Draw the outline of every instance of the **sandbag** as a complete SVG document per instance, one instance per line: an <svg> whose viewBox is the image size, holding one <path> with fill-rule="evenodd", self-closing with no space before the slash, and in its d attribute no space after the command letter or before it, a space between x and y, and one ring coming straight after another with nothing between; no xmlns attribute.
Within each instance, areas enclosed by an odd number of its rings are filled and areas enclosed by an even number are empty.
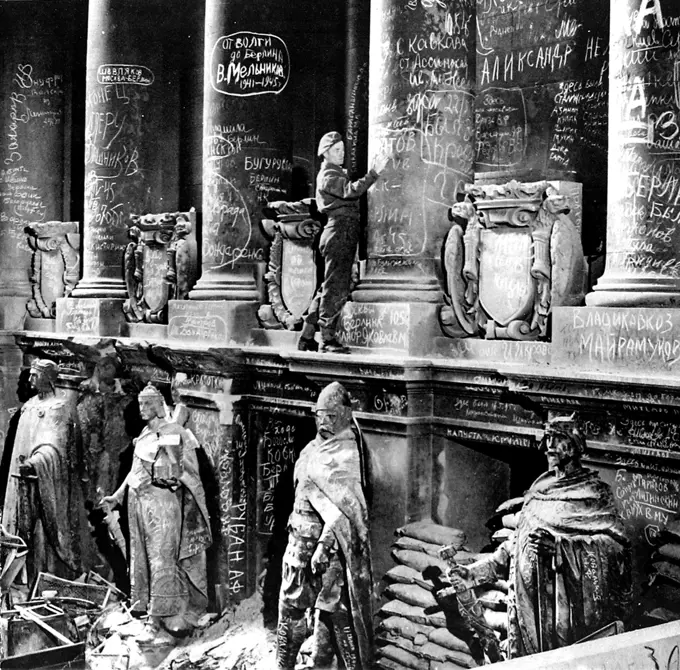
<svg viewBox="0 0 680 670"><path fill-rule="evenodd" d="M479 601L483 606L496 611L507 611L507 603L506 594L499 590L485 587L479 587L476 591Z"/></svg>
<svg viewBox="0 0 680 670"><path fill-rule="evenodd" d="M497 631L503 632L507 632L507 613L505 612L494 611L490 609L483 609L483 616L485 621L488 626Z"/></svg>
<svg viewBox="0 0 680 670"><path fill-rule="evenodd" d="M507 580L498 580L491 585L494 589L501 591L506 594L508 593L509 589L509 584Z"/></svg>
<svg viewBox="0 0 680 670"><path fill-rule="evenodd" d="M445 648L432 642L429 642L420 648L420 654L429 660L440 662L452 662L466 668L470 668L477 667L477 663L470 654Z"/></svg>
<svg viewBox="0 0 680 670"><path fill-rule="evenodd" d="M459 665L450 661L443 662L435 661L430 661L430 670L458 670L464 666Z"/></svg>
<svg viewBox="0 0 680 670"><path fill-rule="evenodd" d="M431 556L422 552L404 549L393 549L392 555L396 562L407 566L419 572L421 572L431 566L439 567L441 571L445 573L448 568L448 563L442 559Z"/></svg>
<svg viewBox="0 0 680 670"><path fill-rule="evenodd" d="M385 631L393 635L398 635L414 642L417 637L424 637L429 639L431 635L436 629L430 626L412 621L403 617L395 616L391 616L381 621L378 625L378 631Z"/></svg>
<svg viewBox="0 0 680 670"><path fill-rule="evenodd" d="M680 545L673 543L668 543L659 547L657 551L658 551L659 556L670 560L676 563L680 563Z"/></svg>
<svg viewBox="0 0 680 670"><path fill-rule="evenodd" d="M657 574L674 582L680 585L680 566L665 560L663 561L657 561L653 563L653 568Z"/></svg>
<svg viewBox="0 0 680 670"><path fill-rule="evenodd" d="M406 638L397 635L393 635L387 632L383 632L378 634L375 639L377 645L381 646L392 645L409 652L418 655L415 651L416 646L414 642Z"/></svg>
<svg viewBox="0 0 680 670"><path fill-rule="evenodd" d="M436 607L437 603L431 592L426 590L415 584L400 584L390 584L385 591L388 597L397 599L409 604L424 608L431 607Z"/></svg>
<svg viewBox="0 0 680 670"><path fill-rule="evenodd" d="M396 565L385 573L384 578L385 581L404 584L415 584L415 576L420 574L415 570L405 565Z"/></svg>
<svg viewBox="0 0 680 670"><path fill-rule="evenodd" d="M458 651L469 654L470 650L468 644L453 634L446 628L436 628L431 631L429 635L429 640L438 645L454 651Z"/></svg>
<svg viewBox="0 0 680 670"><path fill-rule="evenodd" d="M392 582L404 584L415 584L431 592L434 588L432 581L426 580L421 573L405 565L397 565L390 569L384 576L384 580L388 582Z"/></svg>
<svg viewBox="0 0 680 670"><path fill-rule="evenodd" d="M402 617L419 624L437 627L446 627L446 619L442 611L430 614L426 614L423 608L410 605L399 600L393 600L386 603L380 608L379 613L382 616L389 617L393 616Z"/></svg>
<svg viewBox="0 0 680 670"><path fill-rule="evenodd" d="M465 534L462 530L436 524L430 521L421 521L411 523L397 529L396 534L399 536L406 536L414 538L437 545L451 545L458 549L462 548L465 544L466 538Z"/></svg>
<svg viewBox="0 0 680 670"><path fill-rule="evenodd" d="M492 554L490 553L485 553L473 552L462 550L455 555L454 559L458 564L463 565L467 565L488 557Z"/></svg>
<svg viewBox="0 0 680 670"><path fill-rule="evenodd" d="M381 657L389 659L401 664L403 666L412 670L429 670L429 662L394 645L387 645L380 648L380 653Z"/></svg>
<svg viewBox="0 0 680 670"><path fill-rule="evenodd" d="M386 658L378 657L375 662L375 666L384 670L407 670L405 666L390 659Z"/></svg>
<svg viewBox="0 0 680 670"><path fill-rule="evenodd" d="M500 514L509 513L513 513L518 511L522 508L524 501L524 496L520 496L509 499L500 504L496 509L496 513Z"/></svg>
<svg viewBox="0 0 680 670"><path fill-rule="evenodd" d="M409 536L401 536L396 539L393 544L393 547L401 549L410 549L416 551L420 551L429 555L439 558L439 552L443 545L432 544Z"/></svg>

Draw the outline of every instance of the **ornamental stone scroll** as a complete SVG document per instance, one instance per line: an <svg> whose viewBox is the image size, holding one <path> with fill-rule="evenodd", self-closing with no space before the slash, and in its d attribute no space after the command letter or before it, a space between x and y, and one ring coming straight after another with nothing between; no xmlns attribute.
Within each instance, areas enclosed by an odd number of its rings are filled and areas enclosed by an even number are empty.
<svg viewBox="0 0 680 670"><path fill-rule="evenodd" d="M24 229L28 239L28 244L33 252L31 263L30 281L32 298L27 303L28 313L31 317L41 319L56 319L56 299L63 297L68 297L79 279L80 247L79 222L48 221L28 224Z"/></svg>
<svg viewBox="0 0 680 670"><path fill-rule="evenodd" d="M272 240L265 279L269 304L262 304L258 311L258 319L264 328L295 330L300 328L303 316L318 288L318 275L315 248L315 242L326 217L318 211L314 200L309 198L296 202L277 201L269 203L264 212L267 217L262 222L264 233Z"/></svg>
<svg viewBox="0 0 680 670"><path fill-rule="evenodd" d="M130 241L124 254L124 273L128 296L122 308L128 322L160 324L166 322L168 301L186 299L197 278L196 212L193 207L189 212L164 213L140 215L131 213L128 225L128 234Z"/></svg>
<svg viewBox="0 0 680 670"><path fill-rule="evenodd" d="M544 340L550 337L549 326L552 309L557 306L582 304L585 290L586 266L580 239L580 183L542 181L527 183L512 181L502 185L466 185L464 199L450 207L449 217L453 224L445 241L443 255L446 277L445 305L440 309L440 322L443 332L450 337L479 337L487 339ZM575 208L577 216L571 218L567 216Z"/></svg>

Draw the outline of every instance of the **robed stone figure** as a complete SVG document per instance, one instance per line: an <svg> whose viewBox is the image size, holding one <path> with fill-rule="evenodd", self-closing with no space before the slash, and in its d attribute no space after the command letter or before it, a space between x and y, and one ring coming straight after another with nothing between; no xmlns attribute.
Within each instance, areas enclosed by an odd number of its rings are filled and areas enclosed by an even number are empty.
<svg viewBox="0 0 680 670"><path fill-rule="evenodd" d="M501 545L491 556L470 565L454 567L452 578L459 590L498 579L509 577L508 628L508 649L511 659L572 644L616 621L624 622L629 617L632 597L631 580L631 549L610 488L597 474L580 464L585 443L574 417L554 417L548 422L542 444L550 469L534 482L525 496L515 536Z"/></svg>
<svg viewBox="0 0 680 670"><path fill-rule="evenodd" d="M277 662L280 669L292 669L306 633L305 613L309 608L314 612L313 667L330 667L334 654L339 655L348 670L372 668L372 573L370 556L368 514L364 490L366 475L359 441L353 429L349 395L342 385L333 382L320 393L315 409L317 436L301 452L294 470L295 495L293 511L289 519L289 538L284 558L279 610Z"/></svg>
<svg viewBox="0 0 680 670"><path fill-rule="evenodd" d="M117 491L101 500L103 504L112 507L122 503L127 492L130 536L129 569L133 610L148 613L147 626L137 642L161 644L172 641L172 636L190 633L208 604L206 563L206 550L212 542L204 489L199 475L197 450L200 446L192 433L177 423L167 420L167 408L159 390L149 383L138 395L140 415L147 424L135 440L132 468Z"/></svg>
<svg viewBox="0 0 680 670"><path fill-rule="evenodd" d="M92 567L94 547L88 528L82 490L82 456L79 452L76 434L74 413L66 398L55 391L59 365L50 360L39 359L32 363L28 379L38 393L23 405L17 427L3 507L2 523L8 533L19 536L28 544L27 566L29 585L41 570L70 580L78 577L85 568Z"/></svg>

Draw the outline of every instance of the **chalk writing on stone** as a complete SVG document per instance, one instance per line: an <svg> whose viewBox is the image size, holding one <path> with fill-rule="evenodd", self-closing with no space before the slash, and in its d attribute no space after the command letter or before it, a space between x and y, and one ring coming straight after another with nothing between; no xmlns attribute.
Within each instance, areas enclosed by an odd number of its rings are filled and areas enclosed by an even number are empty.
<svg viewBox="0 0 680 670"><path fill-rule="evenodd" d="M266 94L278 94L286 87L290 74L290 59L288 49L283 40L276 35L242 31L218 38L212 49L210 63L210 80L214 91L233 96L248 96Z"/></svg>
<svg viewBox="0 0 680 670"><path fill-rule="evenodd" d="M262 434L259 469L260 504L258 528L261 532L272 533L275 522L275 503L276 489L280 478L284 471L293 464L297 457L295 447L296 437L296 426L279 419L269 418Z"/></svg>
<svg viewBox="0 0 680 670"><path fill-rule="evenodd" d="M98 67L97 74L97 81L101 84L136 84L146 86L151 85L154 80L154 74L148 67L139 65L107 64L103 64Z"/></svg>

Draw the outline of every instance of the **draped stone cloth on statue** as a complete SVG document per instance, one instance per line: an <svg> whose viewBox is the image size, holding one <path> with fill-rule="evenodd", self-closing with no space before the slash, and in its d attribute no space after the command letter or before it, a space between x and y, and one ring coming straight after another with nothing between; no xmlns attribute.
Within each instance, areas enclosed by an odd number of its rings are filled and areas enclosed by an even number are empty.
<svg viewBox="0 0 680 670"><path fill-rule="evenodd" d="M196 450L199 446L192 433L178 425L162 419L155 431L146 426L136 440L132 468L127 478L130 537L130 564L131 598L135 610L147 610L150 615L164 617L179 615L190 616L204 611L207 605L206 549L212 541L204 490L200 480ZM163 442L171 461L177 464L179 485L171 489L158 487L152 483L153 468Z"/></svg>
<svg viewBox="0 0 680 670"><path fill-rule="evenodd" d="M372 616L372 570L370 556L368 525L368 512L361 484L361 472L360 459L356 438L351 428L347 428L327 440L318 436L303 449L295 466L296 497L298 492L303 491L307 499L322 519L325 528L331 528L337 542L340 556L340 563L344 569L343 577L348 589L350 613L362 668L370 668L373 643ZM323 575L323 580L333 579L333 571L329 570ZM331 591L330 585L324 583L321 593Z"/></svg>
<svg viewBox="0 0 680 670"><path fill-rule="evenodd" d="M617 619L625 620L631 603L630 544L624 534L623 523L615 507L611 488L593 471L582 469L572 475L557 479L552 472L545 473L534 482L526 496L516 534L510 581L514 586L514 601L509 610L509 641L511 658L539 652L536 615L539 611L543 632L544 650L571 644ZM550 558L537 557L529 542L530 532L545 529L558 539L557 547L559 570L556 579ZM555 584L557 584L557 645L553 635L555 615Z"/></svg>
<svg viewBox="0 0 680 670"><path fill-rule="evenodd" d="M76 469L82 461L77 448L74 417L65 398L51 395L43 398L36 396L27 401L22 408L15 439L9 478L3 508L3 524L8 533L18 535L25 540L29 548L27 563L30 581L41 571L46 571L57 576L72 579L80 575L92 545L85 515L80 474ZM29 478L18 477L21 461L33 465L36 474Z"/></svg>

